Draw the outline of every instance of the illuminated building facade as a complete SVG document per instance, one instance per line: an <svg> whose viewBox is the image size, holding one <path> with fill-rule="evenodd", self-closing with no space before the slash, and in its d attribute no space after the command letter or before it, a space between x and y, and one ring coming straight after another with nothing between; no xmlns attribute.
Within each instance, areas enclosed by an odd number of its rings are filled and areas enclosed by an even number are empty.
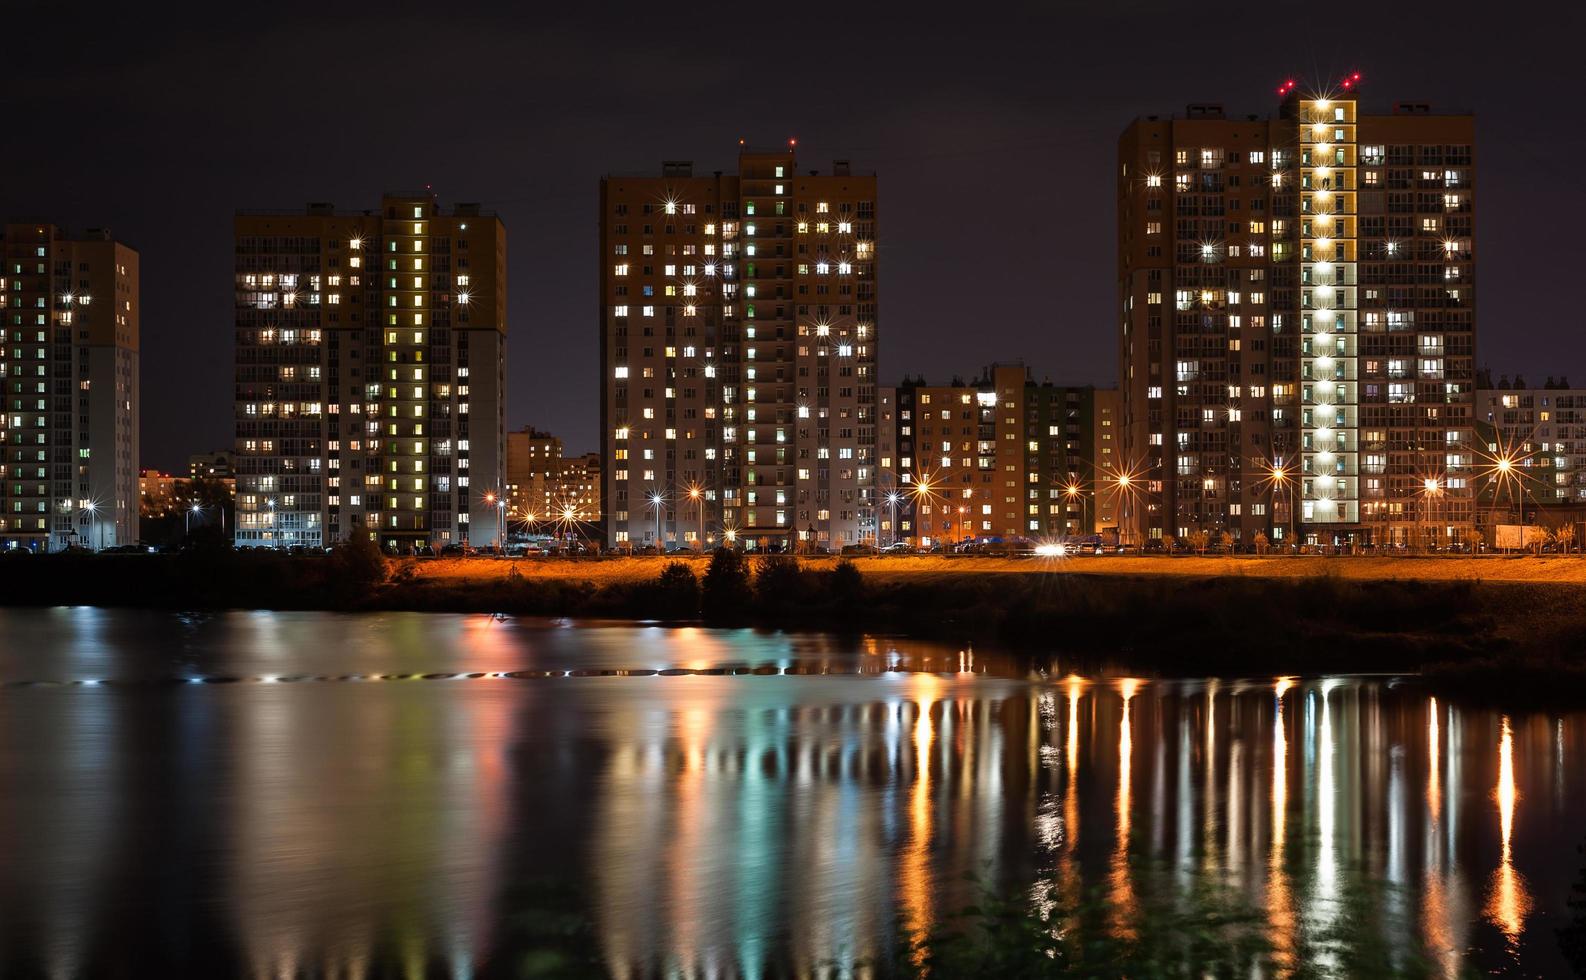
<svg viewBox="0 0 1586 980"><path fill-rule="evenodd" d="M219 480L231 481L234 476L233 453L229 448L190 455L188 462L188 475L190 479Z"/></svg>
<svg viewBox="0 0 1586 980"><path fill-rule="evenodd" d="M482 545L496 541L504 489L505 228L497 218L465 203L445 212L431 194L387 195L376 210L339 212L330 205L311 204L302 212L242 212L235 218L236 360L236 544L240 547L326 547L355 533L369 533L388 551L468 541Z"/></svg>
<svg viewBox="0 0 1586 980"><path fill-rule="evenodd" d="M153 518L164 517L178 512L180 505L178 493L178 485L183 482L182 477L152 469L145 469L140 472L138 480L140 503L140 517Z"/></svg>
<svg viewBox="0 0 1586 980"><path fill-rule="evenodd" d="M1089 469L1089 490L1093 496L1094 513L1089 529L1094 532L1119 530L1120 502L1121 495L1116 488L1116 475L1126 471L1121 465L1122 423L1122 395L1118 388L1096 388L1093 395L1092 464Z"/></svg>
<svg viewBox="0 0 1586 980"><path fill-rule="evenodd" d="M1120 137L1118 198L1122 462L1139 488L1120 519L1135 539L1228 531L1243 545L1260 533L1277 542L1298 534L1317 544L1411 544L1422 531L1425 494L1437 496L1442 535L1454 537L1472 522L1474 358L1474 121L1468 114L1434 114L1425 103L1398 103L1389 114L1367 114L1357 100L1358 75L1350 75L1325 93L1303 94L1293 81L1282 85L1277 115L1230 118L1218 105L1191 105L1183 116L1137 118Z"/></svg>
<svg viewBox="0 0 1586 980"><path fill-rule="evenodd" d="M0 548L57 551L72 546L102 548L135 542L140 505L138 479L140 398L139 383L139 253L100 230L74 237L52 224L7 224L0 250L0 298L4 319L0 326L0 377L3 388L0 436Z"/></svg>
<svg viewBox="0 0 1586 980"><path fill-rule="evenodd" d="M506 434L506 462L509 524L520 530L533 528L547 521L574 522L582 528L598 525L601 513L600 495L601 483L599 454L592 453L571 457L565 456L562 440L549 433L528 427Z"/></svg>
<svg viewBox="0 0 1586 980"><path fill-rule="evenodd" d="M727 538L750 545L812 543L833 548L875 540L877 296L876 247L876 177L854 173L846 161L835 161L830 173L799 171L792 147L780 152L741 151L737 174L694 175L691 163L665 162L658 176L608 176L600 182L600 289L602 454L607 541L614 546L712 547Z"/></svg>
<svg viewBox="0 0 1586 980"><path fill-rule="evenodd" d="M906 379L897 387L894 431L900 495L898 517L900 536L924 547L988 538L1041 538L1090 533L1097 528L1096 444L1098 391L1092 387L1068 387L1035 382L1022 362L989 365L975 382L930 386L921 379Z"/></svg>
<svg viewBox="0 0 1586 980"><path fill-rule="evenodd" d="M1523 501L1525 522L1532 522L1543 512L1571 508L1576 521L1586 516L1586 388L1571 388L1567 378L1548 378L1543 386L1529 389L1521 376L1511 381L1506 375L1495 384L1485 377L1476 397L1478 522L1521 523Z"/></svg>

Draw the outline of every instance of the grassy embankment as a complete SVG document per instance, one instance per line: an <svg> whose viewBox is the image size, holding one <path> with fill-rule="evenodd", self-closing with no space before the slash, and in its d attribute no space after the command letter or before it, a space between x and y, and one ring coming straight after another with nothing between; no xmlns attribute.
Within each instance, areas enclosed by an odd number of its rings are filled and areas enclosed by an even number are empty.
<svg viewBox="0 0 1586 980"><path fill-rule="evenodd" d="M1033 649L1073 651L1175 673L1425 670L1444 685L1483 694L1494 679L1544 698L1586 699L1586 558L1371 558L1090 557L1064 561L915 557L859 558L840 576L837 559L783 560L766 572L754 561L712 589L706 558L397 560L380 572L350 555L317 558L221 552L175 556L55 556L0 559L0 603L37 605L78 604L189 609L239 607L352 610L490 611L530 615L664 619L703 618L713 624L901 633L946 639L974 639ZM676 564L679 568L663 583L661 571Z"/></svg>

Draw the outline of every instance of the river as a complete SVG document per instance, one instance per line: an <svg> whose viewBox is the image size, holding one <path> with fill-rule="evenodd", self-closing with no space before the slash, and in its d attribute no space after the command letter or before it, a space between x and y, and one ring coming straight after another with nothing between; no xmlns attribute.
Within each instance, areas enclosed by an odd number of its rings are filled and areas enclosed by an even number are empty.
<svg viewBox="0 0 1586 980"><path fill-rule="evenodd" d="M1586 712L1507 714L1441 702L1408 677L1165 679L1075 673L1059 654L1037 665L924 641L445 615L236 612L197 616L86 608L0 611L0 976L510 976L583 957L616 977L883 974L894 951L988 889L1045 902L1102 901L1119 931L1149 930L1162 910L1207 885L1228 890L1258 913L1275 949L1349 961L1316 937L1343 936L1397 963L1410 956L1439 976L1470 970L1537 977L1566 970L1554 933L1586 856Z"/></svg>

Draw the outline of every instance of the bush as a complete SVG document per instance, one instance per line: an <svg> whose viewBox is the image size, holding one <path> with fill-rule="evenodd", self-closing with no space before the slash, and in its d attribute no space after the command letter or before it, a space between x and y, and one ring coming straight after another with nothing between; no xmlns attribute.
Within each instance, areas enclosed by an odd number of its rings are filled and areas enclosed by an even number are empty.
<svg viewBox="0 0 1586 980"><path fill-rule="evenodd" d="M700 615L701 591L697 577L689 565L680 561L668 563L659 576L656 583L659 614L665 619L691 619Z"/></svg>
<svg viewBox="0 0 1586 980"><path fill-rule="evenodd" d="M714 554L703 580L701 599L702 613L707 620L722 622L742 621L748 617L753 596L750 586L747 563L741 554L732 549L720 548Z"/></svg>
<svg viewBox="0 0 1586 980"><path fill-rule="evenodd" d="M330 587L349 595L365 595L386 582L389 572L387 560L372 537L366 533L354 532L336 546L327 560Z"/></svg>
<svg viewBox="0 0 1586 980"><path fill-rule="evenodd" d="M840 613L849 614L857 611L864 598L864 583L862 574L854 563L846 559L838 562L830 576L828 583L828 589L831 600Z"/></svg>
<svg viewBox="0 0 1586 980"><path fill-rule="evenodd" d="M797 558L784 555L768 555L758 560L754 580L754 596L760 608L765 609L802 605L808 591L806 576Z"/></svg>

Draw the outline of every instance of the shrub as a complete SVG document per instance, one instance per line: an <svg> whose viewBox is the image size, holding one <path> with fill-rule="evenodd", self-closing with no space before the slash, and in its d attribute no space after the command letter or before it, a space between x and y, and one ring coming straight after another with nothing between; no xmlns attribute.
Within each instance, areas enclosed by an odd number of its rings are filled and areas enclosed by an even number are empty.
<svg viewBox="0 0 1586 980"><path fill-rule="evenodd" d="M660 615L668 619L691 619L700 615L701 591L697 577L689 565L680 561L673 561L666 566L657 579L658 602Z"/></svg>
<svg viewBox="0 0 1586 980"><path fill-rule="evenodd" d="M802 604L808 590L805 573L796 558L784 555L768 555L758 560L754 580L754 596L762 610Z"/></svg>
<svg viewBox="0 0 1586 980"><path fill-rule="evenodd" d="M732 549L722 548L715 551L703 580L701 600L702 611L705 619L715 621L740 621L748 615L753 596L750 586L747 563L741 554Z"/></svg>
<svg viewBox="0 0 1586 980"><path fill-rule="evenodd" d="M365 533L353 532L344 541L337 545L326 560L330 587L348 595L365 595L386 582L389 572L388 562L371 536Z"/></svg>
<svg viewBox="0 0 1586 980"><path fill-rule="evenodd" d="M831 600L841 613L849 613L857 610L863 599L864 593L864 583L862 574L854 563L846 559L838 562L828 579L828 589Z"/></svg>

